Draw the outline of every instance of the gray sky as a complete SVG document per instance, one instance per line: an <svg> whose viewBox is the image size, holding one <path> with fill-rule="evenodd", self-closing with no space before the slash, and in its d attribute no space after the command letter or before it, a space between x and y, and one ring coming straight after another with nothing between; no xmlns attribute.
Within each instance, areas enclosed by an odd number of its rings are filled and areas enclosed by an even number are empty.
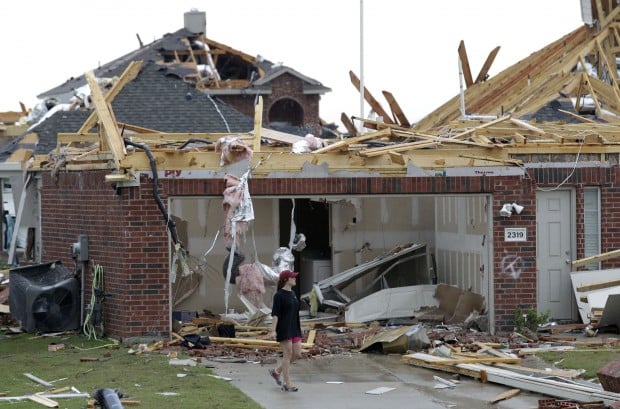
<svg viewBox="0 0 620 409"><path fill-rule="evenodd" d="M496 46L502 47L490 71L493 75L582 25L580 0L522 0L518 1L486 0L405 1L399 0L271 0L206 1L108 0L101 2L78 0L36 1L0 1L0 38L3 54L0 76L0 111L18 111L20 100L32 109L37 95L139 47L137 33L145 44L183 27L185 12L194 8L207 13L207 37L252 55L260 54L273 62L280 62L330 87L333 91L322 97L320 114L325 121L340 123L340 114L360 116L359 94L350 82L348 73L351 69L360 76L360 4L363 4L364 82L367 88L388 109L380 91L386 90L393 93L410 121L416 121L459 92L457 49L460 41L464 39L473 77L477 75L489 52Z"/></svg>

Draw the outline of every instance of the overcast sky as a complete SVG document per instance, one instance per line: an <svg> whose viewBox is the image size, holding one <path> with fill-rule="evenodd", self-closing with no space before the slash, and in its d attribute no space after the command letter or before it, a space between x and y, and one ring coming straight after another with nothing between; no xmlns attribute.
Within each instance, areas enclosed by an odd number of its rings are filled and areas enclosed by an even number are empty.
<svg viewBox="0 0 620 409"><path fill-rule="evenodd" d="M0 74L0 111L18 111L20 100L30 109L37 103L37 95L139 47L137 34L145 44L183 27L185 12L195 9L207 12L207 37L252 55L260 54L273 62L280 62L333 89L321 99L321 117L328 122L340 123L340 114L360 116L359 92L350 83L348 72L352 70L360 76L360 5L363 4L363 77L366 87L387 109L381 91L386 90L392 92L411 122L416 121L459 92L457 49L460 41L464 39L474 79L491 50L498 45L501 49L490 71L493 75L582 25L580 0L522 0L518 1L484 0L407 1L399 0L275 0L200 1L116 0L97 1L68 0L46 1L0 1L0 40L3 54Z"/></svg>

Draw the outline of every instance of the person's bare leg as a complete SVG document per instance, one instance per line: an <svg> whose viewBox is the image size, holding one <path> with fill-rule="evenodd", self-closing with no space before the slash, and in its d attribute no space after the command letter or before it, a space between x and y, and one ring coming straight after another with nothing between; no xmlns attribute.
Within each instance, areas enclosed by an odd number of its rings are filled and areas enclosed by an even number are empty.
<svg viewBox="0 0 620 409"><path fill-rule="evenodd" d="M289 339L280 342L281 347L283 352L283 357L280 366L276 368L276 372L280 373L282 377L283 385L290 385L289 371L291 359L293 351L292 341Z"/></svg>
<svg viewBox="0 0 620 409"><path fill-rule="evenodd" d="M292 353L290 361L290 363L292 363L297 360L301 358L302 358L301 351L301 341L294 343L292 343Z"/></svg>

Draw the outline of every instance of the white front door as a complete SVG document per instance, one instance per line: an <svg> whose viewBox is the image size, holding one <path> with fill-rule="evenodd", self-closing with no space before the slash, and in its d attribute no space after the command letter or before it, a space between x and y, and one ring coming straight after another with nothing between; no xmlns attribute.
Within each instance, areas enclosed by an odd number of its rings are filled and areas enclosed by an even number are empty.
<svg viewBox="0 0 620 409"><path fill-rule="evenodd" d="M550 318L557 320L572 320L576 319L575 301L570 278L573 240L574 235L571 190L558 190L554 191L537 193L537 212L536 216L537 228L537 286L538 290L537 299L539 314L550 312Z"/></svg>

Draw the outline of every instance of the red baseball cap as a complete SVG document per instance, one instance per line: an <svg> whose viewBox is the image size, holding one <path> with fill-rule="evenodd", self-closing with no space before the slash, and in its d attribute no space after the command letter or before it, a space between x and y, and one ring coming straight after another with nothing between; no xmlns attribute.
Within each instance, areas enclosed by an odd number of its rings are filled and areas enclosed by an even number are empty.
<svg viewBox="0 0 620 409"><path fill-rule="evenodd" d="M283 282L290 278L296 278L299 274L299 272L296 272L288 270L285 270L280 273L279 278L280 281Z"/></svg>

